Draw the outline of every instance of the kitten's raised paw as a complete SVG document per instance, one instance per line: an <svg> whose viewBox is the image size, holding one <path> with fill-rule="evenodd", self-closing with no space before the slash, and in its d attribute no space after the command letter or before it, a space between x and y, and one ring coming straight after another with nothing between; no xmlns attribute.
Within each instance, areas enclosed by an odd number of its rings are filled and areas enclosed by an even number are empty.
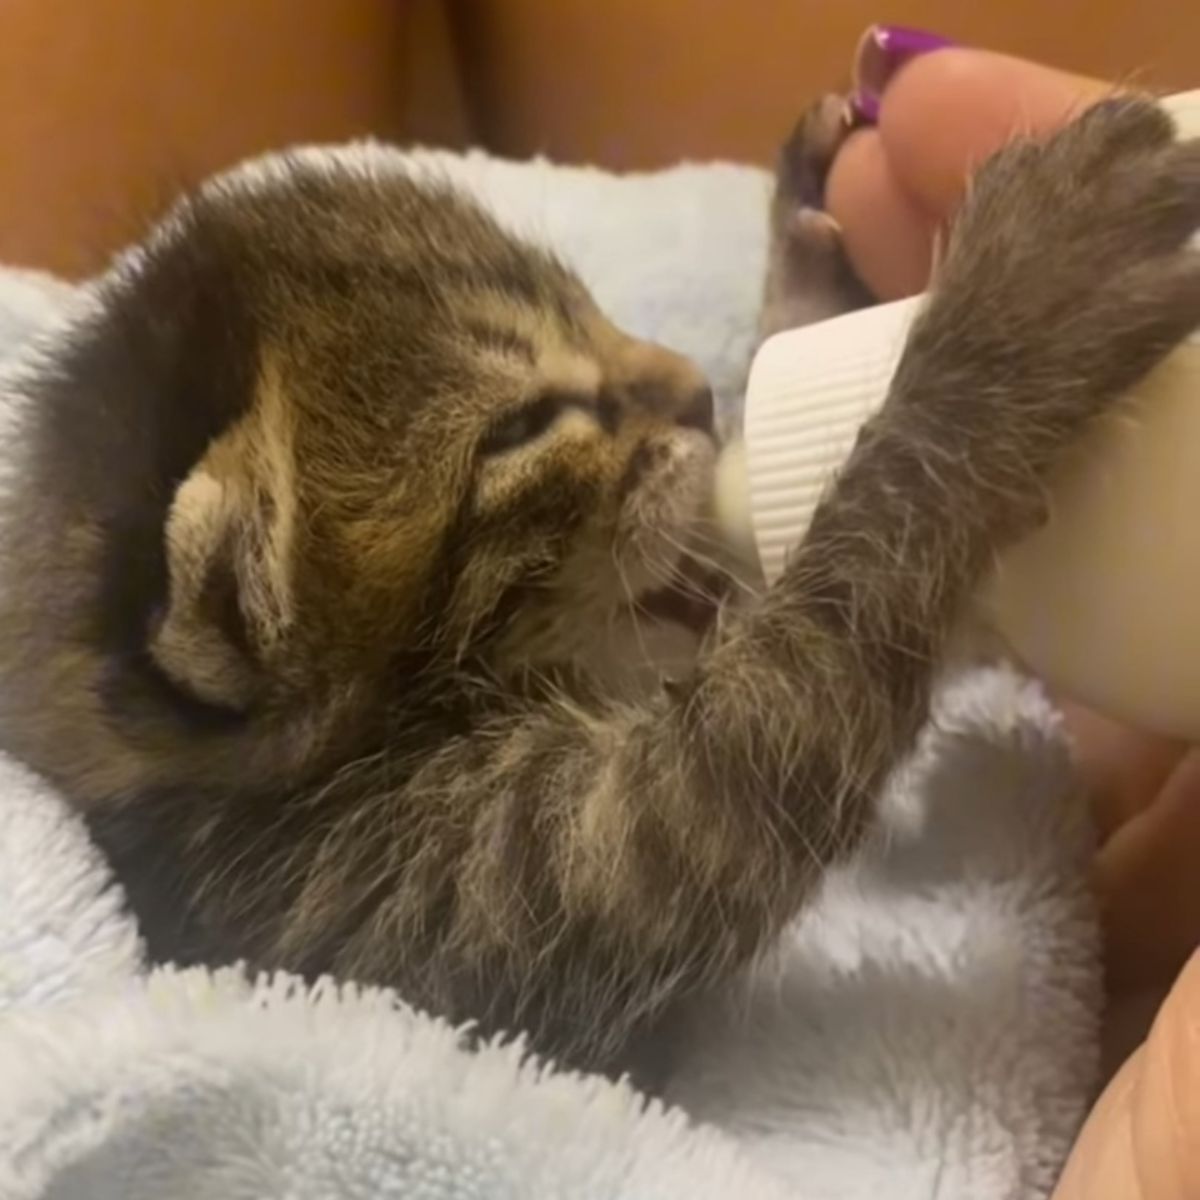
<svg viewBox="0 0 1200 1200"><path fill-rule="evenodd" d="M1098 409L1132 384L1200 322L1200 254L1189 244L1200 223L1200 140L1178 140L1171 119L1151 99L1128 96L1103 101L1045 142L1019 141L1000 151L977 173L953 233L937 285L954 313L955 342L970 351L972 363L1014 353L1047 384L1079 392L1082 407Z"/></svg>
<svg viewBox="0 0 1200 1200"><path fill-rule="evenodd" d="M832 94L821 97L800 118L779 154L770 219L770 251L760 328L761 337L854 310L870 303L872 298L856 276L844 250L840 225L824 211L826 180L833 161L851 128L846 103L841 97Z"/></svg>
<svg viewBox="0 0 1200 1200"><path fill-rule="evenodd" d="M827 94L815 101L801 116L781 149L778 157L776 186L779 199L787 201L793 208L824 208L826 182L832 162L851 129L846 100L835 94Z"/></svg>

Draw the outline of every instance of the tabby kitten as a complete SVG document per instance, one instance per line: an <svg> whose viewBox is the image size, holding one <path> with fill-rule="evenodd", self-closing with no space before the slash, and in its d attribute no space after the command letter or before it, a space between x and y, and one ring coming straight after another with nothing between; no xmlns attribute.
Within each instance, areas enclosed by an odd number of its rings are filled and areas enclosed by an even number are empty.
<svg viewBox="0 0 1200 1200"><path fill-rule="evenodd" d="M417 1005L485 1027L529 1030L536 1048L578 1065L607 1067L671 998L725 977L791 919L827 866L869 828L874 793L921 726L946 633L997 548L1042 518L1042 478L1083 427L1200 322L1200 263L1184 244L1200 218L1200 144L1176 142L1169 120L1146 101L1107 102L1044 146L1016 144L982 170L951 240L933 298L913 332L884 409L868 426L782 578L750 611L726 617L691 670L641 693L597 674L593 643L660 584L701 521L714 458L709 392L692 365L616 331L570 272L543 251L508 237L468 199L360 156L290 160L202 188L100 283L87 310L8 391L20 425L1 528L9 577L0 600L1 741L60 787L82 811L115 865L156 957L249 963L393 985Z"/></svg>

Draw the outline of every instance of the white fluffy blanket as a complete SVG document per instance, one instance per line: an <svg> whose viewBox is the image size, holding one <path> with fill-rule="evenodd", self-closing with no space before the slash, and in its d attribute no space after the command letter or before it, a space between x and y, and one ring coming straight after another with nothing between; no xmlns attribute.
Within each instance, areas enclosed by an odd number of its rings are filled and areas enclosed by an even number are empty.
<svg viewBox="0 0 1200 1200"><path fill-rule="evenodd" d="M0 760L0 1200L232 1200L337 1198L639 1200L756 1197L1023 1200L1048 1194L1095 1085L1100 994L1096 927L1084 880L1090 839L1055 716L1035 688L1005 670L985 670L952 681L911 763L896 775L883 800L884 828L876 842L829 878L815 904L771 956L720 995L697 1001L677 1016L684 1052L668 1098L678 1109L644 1104L627 1086L554 1073L527 1059L518 1043L467 1051L456 1032L386 993L200 971L143 971L138 940L104 865L60 800L17 765ZM580 270L618 322L693 355L710 371L727 406L734 404L750 344L762 262L766 177L751 169L697 166L635 179L474 157L422 156L417 167L449 172L483 192L512 224L552 241ZM22 343L71 299L60 286L0 272L0 351ZM394 169L397 159L372 151L373 169Z"/></svg>

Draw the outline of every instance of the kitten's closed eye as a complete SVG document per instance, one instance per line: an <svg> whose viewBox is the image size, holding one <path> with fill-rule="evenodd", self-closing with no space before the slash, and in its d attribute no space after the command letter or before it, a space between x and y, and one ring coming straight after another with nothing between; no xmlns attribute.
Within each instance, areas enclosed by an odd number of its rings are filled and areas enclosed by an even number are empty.
<svg viewBox="0 0 1200 1200"><path fill-rule="evenodd" d="M561 415L571 409L596 414L596 403L592 396L582 393L551 390L542 393L527 404L503 416L485 433L478 446L478 453L484 457L502 455L538 439L548 432Z"/></svg>

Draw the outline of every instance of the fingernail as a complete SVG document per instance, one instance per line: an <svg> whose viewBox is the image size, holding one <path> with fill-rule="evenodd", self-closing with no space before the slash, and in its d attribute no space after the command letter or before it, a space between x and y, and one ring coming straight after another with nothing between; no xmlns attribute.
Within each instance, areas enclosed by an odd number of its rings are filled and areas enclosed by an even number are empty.
<svg viewBox="0 0 1200 1200"><path fill-rule="evenodd" d="M901 66L915 58L932 51L955 45L953 41L939 35L907 27L877 24L869 27L860 39L855 55L852 78L853 86L851 101L856 116L862 122L873 124L878 120L881 98L889 82Z"/></svg>

